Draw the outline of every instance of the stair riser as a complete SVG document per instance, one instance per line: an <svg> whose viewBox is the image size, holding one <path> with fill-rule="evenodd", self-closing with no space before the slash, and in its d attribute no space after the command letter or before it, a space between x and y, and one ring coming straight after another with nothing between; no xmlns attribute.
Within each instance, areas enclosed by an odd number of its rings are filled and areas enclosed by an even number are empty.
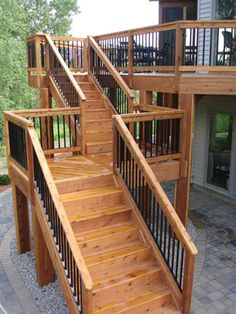
<svg viewBox="0 0 236 314"><path fill-rule="evenodd" d="M100 119L107 119L111 118L111 114L109 110L104 110L102 111L86 112L85 117L87 120Z"/></svg>
<svg viewBox="0 0 236 314"><path fill-rule="evenodd" d="M91 83L82 84L84 83L80 84L79 84L81 89L82 89L83 92L94 91L96 91L96 89L95 85L94 85Z"/></svg>
<svg viewBox="0 0 236 314"><path fill-rule="evenodd" d="M95 101L89 102L91 101L86 101L85 106L86 109L106 109L105 105L104 105L103 101Z"/></svg>
<svg viewBox="0 0 236 314"><path fill-rule="evenodd" d="M115 206L119 206L122 201L122 192L118 191L110 194L100 195L89 198L78 200L69 201L64 203L66 210L69 215L73 215L77 213L79 209L80 210L88 210L90 209L104 206L105 203L107 207L108 207L115 204Z"/></svg>
<svg viewBox="0 0 236 314"><path fill-rule="evenodd" d="M89 271L91 275L94 279L113 275L117 270L124 269L132 264L133 265L138 264L149 258L151 258L151 250L149 249L144 249L146 250L141 250L141 252L135 252L129 255L121 257L111 261L107 261L102 263L100 263L100 265L89 266Z"/></svg>
<svg viewBox="0 0 236 314"><path fill-rule="evenodd" d="M113 145L109 143L108 144L96 145L86 145L86 150L87 154L94 154L101 153L112 152Z"/></svg>
<svg viewBox="0 0 236 314"><path fill-rule="evenodd" d="M104 303L104 299L109 299L109 302L119 302L121 295L124 300L132 297L142 290L154 284L161 278L161 271L157 270L143 276L139 276L139 277L124 281L117 285L98 290L93 293L93 301L96 306L100 306Z"/></svg>
<svg viewBox="0 0 236 314"><path fill-rule="evenodd" d="M89 82L89 81L87 76L74 76L76 81L79 82Z"/></svg>
<svg viewBox="0 0 236 314"><path fill-rule="evenodd" d="M101 100L101 95L97 92L93 92L89 91L84 93L86 98L88 99L86 100Z"/></svg>
<svg viewBox="0 0 236 314"><path fill-rule="evenodd" d="M164 305L168 304L172 301L172 297L170 293L163 296L155 299L145 303L144 304L135 306L122 311L119 313L126 314L140 314L153 313L164 306ZM163 308L163 314L165 313ZM161 314L161 312L159 313Z"/></svg>
<svg viewBox="0 0 236 314"><path fill-rule="evenodd" d="M110 186L114 184L113 176L111 175L105 175L103 176L93 177L89 178L81 179L80 180L76 179L68 181L57 183L58 192L61 194L70 193L78 191L80 191L95 188L106 186Z"/></svg>
<svg viewBox="0 0 236 314"><path fill-rule="evenodd" d="M91 230L109 226L110 224L117 223L121 223L126 221L130 219L131 217L131 212L132 211L128 210L127 211L104 216L100 217L72 223L72 227L75 233L84 232Z"/></svg>
<svg viewBox="0 0 236 314"><path fill-rule="evenodd" d="M88 142L104 141L109 140L109 141L113 139L113 133L110 131L104 132L100 131L102 132L91 133L87 133L86 137Z"/></svg>
<svg viewBox="0 0 236 314"><path fill-rule="evenodd" d="M89 130L112 130L112 120L108 120L110 121L98 121L94 122L92 121L86 122L86 128Z"/></svg>
<svg viewBox="0 0 236 314"><path fill-rule="evenodd" d="M124 232L120 234L116 234L109 236L105 238L92 240L79 244L79 246L82 252L83 256L86 256L98 253L105 250L111 249L118 245L128 244L130 241L134 241L139 240L139 233L137 230L130 232Z"/></svg>

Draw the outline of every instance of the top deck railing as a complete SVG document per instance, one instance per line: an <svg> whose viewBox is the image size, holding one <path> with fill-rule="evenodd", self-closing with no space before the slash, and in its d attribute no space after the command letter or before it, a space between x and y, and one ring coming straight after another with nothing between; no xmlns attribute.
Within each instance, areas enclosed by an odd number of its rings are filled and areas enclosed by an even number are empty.
<svg viewBox="0 0 236 314"><path fill-rule="evenodd" d="M236 71L236 21L216 21L182 21L169 23L108 34L97 36L94 37L103 50L115 67L130 74L137 72L176 72L204 70L211 71Z"/></svg>

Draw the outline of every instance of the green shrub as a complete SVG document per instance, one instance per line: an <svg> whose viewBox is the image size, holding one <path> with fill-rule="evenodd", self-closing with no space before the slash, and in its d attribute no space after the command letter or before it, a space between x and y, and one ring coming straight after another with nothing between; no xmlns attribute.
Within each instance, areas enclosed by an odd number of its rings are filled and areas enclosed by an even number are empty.
<svg viewBox="0 0 236 314"><path fill-rule="evenodd" d="M0 175L0 185L8 185L10 183L10 179L9 179L8 175L4 174L5 175Z"/></svg>

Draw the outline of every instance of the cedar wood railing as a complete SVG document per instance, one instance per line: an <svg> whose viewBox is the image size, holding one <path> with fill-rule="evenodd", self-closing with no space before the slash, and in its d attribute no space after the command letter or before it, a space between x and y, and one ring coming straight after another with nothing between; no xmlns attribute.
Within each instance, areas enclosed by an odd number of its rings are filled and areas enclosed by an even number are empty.
<svg viewBox="0 0 236 314"><path fill-rule="evenodd" d="M195 71L199 70L216 71L235 71L236 61L236 22L231 20L225 21L182 21L169 23L108 34L94 37L112 63L117 69L130 75L136 72L157 72L161 71L177 73L187 71Z"/></svg>
<svg viewBox="0 0 236 314"><path fill-rule="evenodd" d="M80 114L79 108L70 110L61 109L53 110L51 113L45 110L37 110L37 112L27 111L17 114L13 112L5 112L7 148L7 152L9 159L14 161L18 166L28 177L30 183L31 199L32 205L36 207L36 213L43 215L47 222L46 228L48 228L55 244L57 251L57 258L61 261L64 271L64 275L63 279L71 290L72 301L74 299L74 307L75 313L91 313L92 302L91 297L93 283L79 248L63 205L61 201L54 181L40 142L44 143L44 137L51 137L55 142L62 141L63 146L53 150L54 153L62 151L68 142L67 151L74 151L72 131L69 125L78 121L75 116ZM41 131L37 131L37 126L36 119L39 119L39 125L45 123L46 116L53 124L50 133L44 133L43 137ZM53 128L57 129L60 118L62 121L62 133L60 136L53 131ZM66 122L68 134L66 136Z"/></svg>
<svg viewBox="0 0 236 314"><path fill-rule="evenodd" d="M114 170L122 179L155 241L169 270L179 289L181 296L181 300L184 313L189 313L190 309L193 280L195 255L197 254L197 250L172 205L152 171L147 161L135 141L126 124L131 124L135 121L149 122L160 121L161 118L159 113L152 113L152 117L137 114L120 116L113 116L114 126L114 133L113 164Z"/></svg>

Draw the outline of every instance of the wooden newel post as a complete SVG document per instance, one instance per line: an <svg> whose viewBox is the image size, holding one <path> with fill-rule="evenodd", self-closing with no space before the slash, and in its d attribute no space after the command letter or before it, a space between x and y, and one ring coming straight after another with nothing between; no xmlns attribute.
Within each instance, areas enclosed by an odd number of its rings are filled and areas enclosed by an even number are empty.
<svg viewBox="0 0 236 314"><path fill-rule="evenodd" d="M85 288L84 283L81 277L82 297L82 309L84 314L92 314L93 310L92 295L92 289L88 290Z"/></svg>
<svg viewBox="0 0 236 314"><path fill-rule="evenodd" d="M48 86L49 84L49 80L50 70L52 65L50 63L50 57L49 44L46 38L45 40L45 65L46 69L47 81Z"/></svg>
<svg viewBox="0 0 236 314"><path fill-rule="evenodd" d="M188 254L186 254L185 259L184 278L183 287L182 300L183 308L183 312L184 314L188 314L190 313L191 305L191 300L193 287L194 267L195 260L195 256Z"/></svg>
<svg viewBox="0 0 236 314"><path fill-rule="evenodd" d="M180 23L178 21L176 24L176 43L175 60L175 73L176 77L178 76L180 72L179 73L179 68L182 64L183 54L183 31L180 27Z"/></svg>
<svg viewBox="0 0 236 314"><path fill-rule="evenodd" d="M89 52L90 50L89 49L88 38L86 38L84 42L83 49L83 69L85 72L89 72L90 65L89 60L90 59Z"/></svg>
<svg viewBox="0 0 236 314"><path fill-rule="evenodd" d="M129 87L132 88L133 74L133 55L134 43L133 36L129 31L128 40L128 71L129 83Z"/></svg>
<svg viewBox="0 0 236 314"><path fill-rule="evenodd" d="M30 190L30 194L31 202L32 206L35 206L35 201L34 184L34 164L33 147L32 142L29 134L27 130L26 137L26 146L27 154L28 172L29 184Z"/></svg>
<svg viewBox="0 0 236 314"><path fill-rule="evenodd" d="M118 149L117 145L118 145L117 139L117 135L116 122L114 118L113 119L113 171L114 175L116 173L116 169L117 155Z"/></svg>
<svg viewBox="0 0 236 314"><path fill-rule="evenodd" d="M89 38L87 37L86 43L87 47L86 52L87 66L87 70L88 74L91 74L91 46L89 42Z"/></svg>
<svg viewBox="0 0 236 314"><path fill-rule="evenodd" d="M41 37L38 35L36 35L35 38L36 61L36 65L37 81L37 87L40 88L41 84L41 69L42 71L41 62L41 46L40 48L41 42Z"/></svg>
<svg viewBox="0 0 236 314"><path fill-rule="evenodd" d="M81 134L81 151L82 155L85 155L86 153L86 119L85 115L86 115L85 101L80 101L80 116Z"/></svg>

